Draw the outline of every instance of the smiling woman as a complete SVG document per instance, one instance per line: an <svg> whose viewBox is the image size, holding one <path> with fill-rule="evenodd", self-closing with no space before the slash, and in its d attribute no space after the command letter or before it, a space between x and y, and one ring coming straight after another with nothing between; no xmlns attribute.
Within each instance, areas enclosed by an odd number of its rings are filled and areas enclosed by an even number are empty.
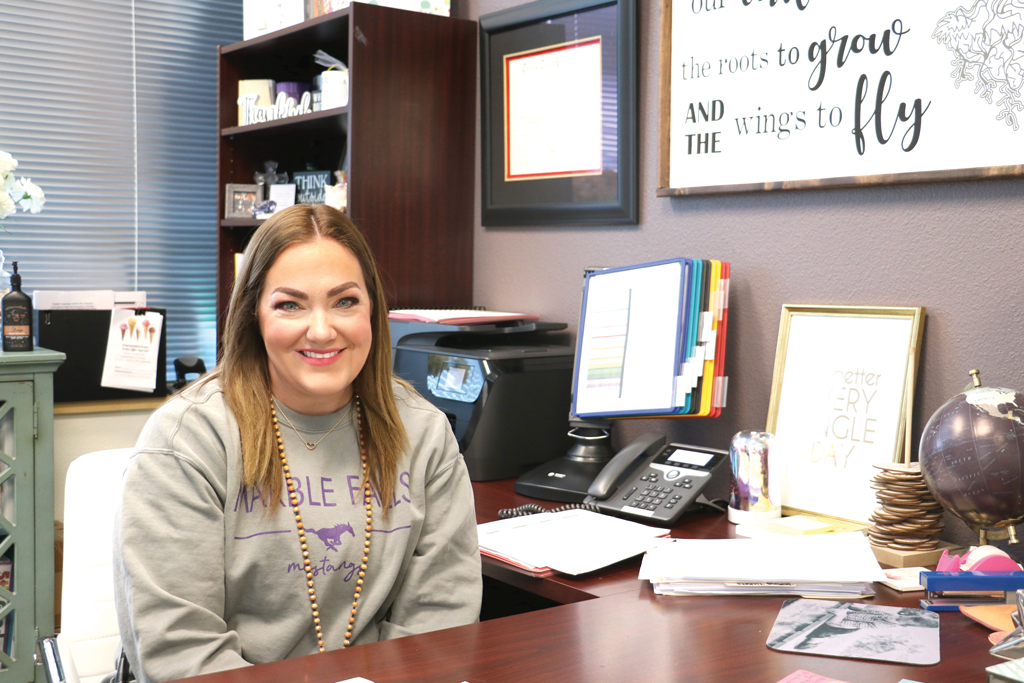
<svg viewBox="0 0 1024 683"><path fill-rule="evenodd" d="M387 310L373 256L360 233L343 213L325 206L296 205L272 216L253 236L237 278L228 313L222 361L216 371L159 410L147 424L127 472L115 539L115 594L125 656L140 680L168 680L469 623L479 615L481 582L472 491L466 468L446 417L404 383L392 378Z"/></svg>
<svg viewBox="0 0 1024 683"><path fill-rule="evenodd" d="M272 389L275 397L289 408L310 415L331 413L346 405L353 397L352 383L365 364L371 343L371 305L359 262L351 251L329 238L321 238L317 241L293 246L283 252L268 272L259 306L260 330L267 350Z"/></svg>

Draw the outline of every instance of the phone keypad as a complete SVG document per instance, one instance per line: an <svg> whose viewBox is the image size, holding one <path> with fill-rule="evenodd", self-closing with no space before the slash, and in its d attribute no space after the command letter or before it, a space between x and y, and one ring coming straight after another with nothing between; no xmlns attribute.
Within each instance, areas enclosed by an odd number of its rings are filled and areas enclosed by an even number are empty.
<svg viewBox="0 0 1024 683"><path fill-rule="evenodd" d="M669 444L653 455L646 454L647 458L642 464L638 463L634 472L615 484L620 487L606 499L592 499L593 504L601 511L650 524L667 525L675 522L688 508L691 503L699 500L700 493L709 482L713 472L728 456L728 452L681 444ZM679 449L705 455L709 458L702 466L670 459Z"/></svg>
<svg viewBox="0 0 1024 683"><path fill-rule="evenodd" d="M683 497L677 493L673 493L673 487L663 486L656 483L648 483L647 487L633 497L633 493L637 491L636 486L622 499L627 500L634 498L627 506L647 510L656 510L660 506L667 510L672 510Z"/></svg>

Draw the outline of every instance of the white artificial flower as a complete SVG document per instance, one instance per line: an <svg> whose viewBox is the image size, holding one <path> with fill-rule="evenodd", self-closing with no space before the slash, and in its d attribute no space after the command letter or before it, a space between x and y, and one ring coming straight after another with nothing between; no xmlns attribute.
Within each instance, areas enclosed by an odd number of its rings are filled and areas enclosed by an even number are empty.
<svg viewBox="0 0 1024 683"><path fill-rule="evenodd" d="M13 200L9 197L7 193L0 193L0 220L5 219L16 211L16 206Z"/></svg>
<svg viewBox="0 0 1024 683"><path fill-rule="evenodd" d="M325 194L324 199L325 204L339 210L344 211L347 203L347 186L342 184L336 185L328 185L324 187Z"/></svg>
<svg viewBox="0 0 1024 683"><path fill-rule="evenodd" d="M0 220L4 219L13 214L19 209L33 213L38 213L42 210L45 200L43 191L28 178L15 178L13 172L19 164L10 154L0 150L0 182L2 186L0 193ZM0 229L7 233L6 228L0 225Z"/></svg>
<svg viewBox="0 0 1024 683"><path fill-rule="evenodd" d="M10 154L0 150L0 175L5 176L9 175L18 165L18 163Z"/></svg>
<svg viewBox="0 0 1024 683"><path fill-rule="evenodd" d="M19 182L22 192L22 196L17 202L18 207L24 211L28 211L35 214L40 212L45 202L44 192L28 178L21 178Z"/></svg>

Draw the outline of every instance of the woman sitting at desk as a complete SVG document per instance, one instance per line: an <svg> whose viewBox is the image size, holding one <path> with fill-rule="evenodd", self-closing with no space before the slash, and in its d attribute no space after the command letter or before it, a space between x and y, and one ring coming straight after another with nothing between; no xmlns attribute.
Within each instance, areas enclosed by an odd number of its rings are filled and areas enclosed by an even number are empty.
<svg viewBox="0 0 1024 683"><path fill-rule="evenodd" d="M296 205L273 216L254 234L238 273L227 316L222 360L216 371L166 403L147 422L125 475L124 491L115 529L115 595L123 652L141 681L162 681L330 650L474 622L480 613L481 577L472 488L447 418L405 384L392 378L387 307L373 257L362 235L342 213L325 206Z"/></svg>

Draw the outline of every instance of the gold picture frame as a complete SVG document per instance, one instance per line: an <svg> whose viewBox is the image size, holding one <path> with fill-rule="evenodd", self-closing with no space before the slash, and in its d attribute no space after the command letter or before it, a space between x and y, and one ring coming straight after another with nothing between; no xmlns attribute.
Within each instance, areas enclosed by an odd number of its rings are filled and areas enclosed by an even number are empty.
<svg viewBox="0 0 1024 683"><path fill-rule="evenodd" d="M909 451L908 434L925 312L924 307L803 305L785 304L782 310L766 430L776 436L771 468L780 504L786 514L808 514L866 525L876 503L870 480L877 471L874 464L898 462Z"/></svg>

